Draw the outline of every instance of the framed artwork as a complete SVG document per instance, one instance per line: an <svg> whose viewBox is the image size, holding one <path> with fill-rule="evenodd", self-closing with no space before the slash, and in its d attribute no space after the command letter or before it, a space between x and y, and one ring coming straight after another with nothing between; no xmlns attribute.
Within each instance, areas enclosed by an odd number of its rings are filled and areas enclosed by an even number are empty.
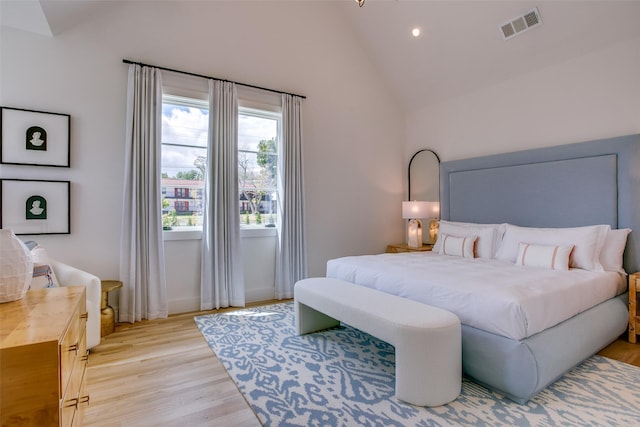
<svg viewBox="0 0 640 427"><path fill-rule="evenodd" d="M4 107L0 107L0 163L6 164L63 167L70 167L70 115Z"/></svg>
<svg viewBox="0 0 640 427"><path fill-rule="evenodd" d="M57 234L70 234L70 181L56 181L9 179L0 179L0 228L12 229L16 235Z"/></svg>

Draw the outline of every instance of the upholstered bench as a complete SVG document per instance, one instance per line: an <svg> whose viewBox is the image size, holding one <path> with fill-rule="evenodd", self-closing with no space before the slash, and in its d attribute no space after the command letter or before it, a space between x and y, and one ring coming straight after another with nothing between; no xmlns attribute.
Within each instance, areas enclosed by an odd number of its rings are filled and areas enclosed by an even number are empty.
<svg viewBox="0 0 640 427"><path fill-rule="evenodd" d="M445 310L333 278L311 278L296 282L294 290L296 329L298 335L309 333L337 326L341 321L395 346L396 362L396 398L418 406L439 406L454 400L460 394L462 373L461 352L461 326L457 316Z"/></svg>

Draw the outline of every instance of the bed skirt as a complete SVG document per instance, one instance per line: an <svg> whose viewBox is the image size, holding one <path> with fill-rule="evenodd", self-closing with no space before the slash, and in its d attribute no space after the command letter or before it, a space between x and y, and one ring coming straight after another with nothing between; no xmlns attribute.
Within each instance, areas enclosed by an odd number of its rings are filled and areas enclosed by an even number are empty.
<svg viewBox="0 0 640 427"><path fill-rule="evenodd" d="M608 300L553 327L526 339L518 341L464 325L462 327L462 350L463 368L465 375L474 381L498 392L519 403L525 403L537 393L558 379L569 370L597 352L624 333L628 324L627 292L615 298Z"/></svg>

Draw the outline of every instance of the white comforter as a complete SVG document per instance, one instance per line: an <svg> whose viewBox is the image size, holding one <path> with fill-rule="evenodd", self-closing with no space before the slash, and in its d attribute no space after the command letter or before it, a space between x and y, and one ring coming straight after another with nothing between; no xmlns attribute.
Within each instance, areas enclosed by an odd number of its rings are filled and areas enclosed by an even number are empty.
<svg viewBox="0 0 640 427"><path fill-rule="evenodd" d="M459 257L438 255L430 252L416 253L384 254L346 257L327 261L327 277L336 278L418 301L448 310L456 314L463 324L518 340L534 335L625 291L627 282L622 274L610 272L593 272L577 269L562 271L517 266L508 262L489 259L467 259Z"/></svg>

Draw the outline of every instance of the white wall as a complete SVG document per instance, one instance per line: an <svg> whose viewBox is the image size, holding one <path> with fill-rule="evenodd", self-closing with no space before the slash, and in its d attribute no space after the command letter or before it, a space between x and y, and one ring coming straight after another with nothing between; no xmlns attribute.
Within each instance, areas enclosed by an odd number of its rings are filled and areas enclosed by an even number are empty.
<svg viewBox="0 0 640 427"><path fill-rule="evenodd" d="M601 138L640 133L640 38L623 43L619 43L529 74L444 102L432 105L408 115L406 155L426 146L434 149L444 161L477 156L572 143Z"/></svg>
<svg viewBox="0 0 640 427"><path fill-rule="evenodd" d="M119 258L120 213L124 156L124 130L127 69L123 58L289 91L308 96L303 104L305 173L309 272L311 276L323 275L327 259L348 254L383 252L386 244L404 238L399 206L404 192L404 124L401 111L382 78L378 75L346 25L335 25L341 19L331 2L106 2L102 11L75 24L53 38L2 27L0 46L0 105L71 114L71 169L0 165L0 178L68 179L72 182L71 235L36 237L55 257L105 278L118 278ZM187 281L180 273L184 268L192 272L199 267L198 245L192 241L172 242L166 244L167 254L181 260L178 266L167 266L171 304L178 308L197 295L197 274Z"/></svg>
<svg viewBox="0 0 640 427"><path fill-rule="evenodd" d="M170 314L200 310L200 277L201 255L201 241L193 239L187 240L176 240L175 234L172 240L165 240L165 256L167 260L167 294ZM247 302L263 301L273 299L274 291L276 247L275 229L264 228L264 229L241 230L241 251L243 258L243 268L245 280L245 298ZM117 302L115 298L111 298L112 304L117 311Z"/></svg>

